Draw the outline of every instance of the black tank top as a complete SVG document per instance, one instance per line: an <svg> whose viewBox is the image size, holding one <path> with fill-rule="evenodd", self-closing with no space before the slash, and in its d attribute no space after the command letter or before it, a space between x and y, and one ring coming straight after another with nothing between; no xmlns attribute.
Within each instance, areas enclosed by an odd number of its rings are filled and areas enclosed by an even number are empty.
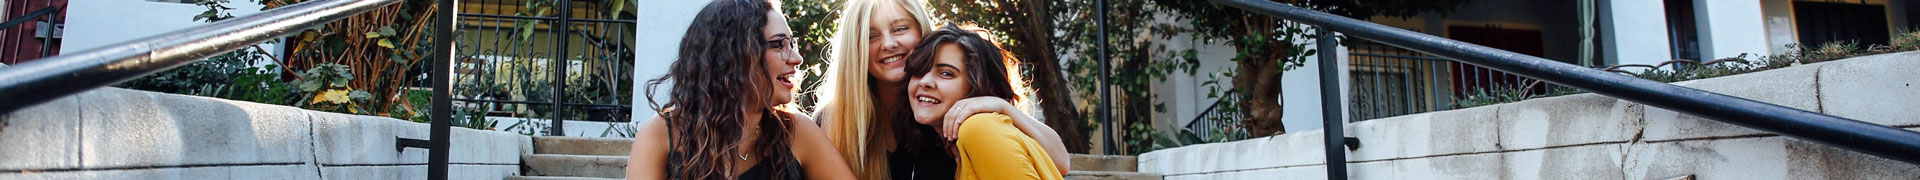
<svg viewBox="0 0 1920 180"><path fill-rule="evenodd" d="M800 174L801 166L791 155L782 157L788 162L777 166L771 164L777 163L767 158L763 158L749 169L738 176L738 179L747 180L778 179L798 180L806 178ZM669 162L681 162L682 158L676 153L670 153L669 158ZM785 174L774 174L770 168L786 168ZM673 173L677 166L669 164L666 172ZM673 175L669 175L670 179L681 179L681 177L676 177ZM789 152L781 152L784 153L791 153Z"/></svg>
<svg viewBox="0 0 1920 180"><path fill-rule="evenodd" d="M801 166L791 153L789 147L784 148L774 148L777 154L770 156L764 156L746 171L739 175L739 179L746 180L779 179L794 180L807 179L801 174L802 170ZM677 169L674 163L683 162L684 160L679 153L675 153L670 150L668 158L667 173L673 173ZM766 113L767 115L761 120L779 120L770 113ZM785 173L777 174L770 168L783 168ZM763 158L766 157L777 157L784 160L785 163L778 163L771 158ZM673 174L668 174L669 179L684 179ZM674 145L669 143L669 150ZM669 132L669 140L673 137ZM665 123L672 123L672 120Z"/></svg>

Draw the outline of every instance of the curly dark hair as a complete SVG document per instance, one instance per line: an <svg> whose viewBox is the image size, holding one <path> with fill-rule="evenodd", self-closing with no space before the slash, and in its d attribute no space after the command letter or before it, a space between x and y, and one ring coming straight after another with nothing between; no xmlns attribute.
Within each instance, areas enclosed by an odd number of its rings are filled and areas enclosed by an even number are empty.
<svg viewBox="0 0 1920 180"><path fill-rule="evenodd" d="M942 45L950 44L957 45L964 54L963 64L970 91L966 96L971 97L991 96L1001 98L1016 104L1024 99L1019 90L1024 81L1017 73L1019 61L990 40L975 32L976 30L949 23L924 38L906 58L907 63L905 69L909 77L915 77L929 73L934 66L936 54ZM943 142L939 140L928 141L922 140L937 136L932 127L913 122L911 110L894 118L906 122L894 123L899 131L895 133L901 147L909 149L941 147L931 143Z"/></svg>
<svg viewBox="0 0 1920 180"><path fill-rule="evenodd" d="M784 166L796 164L787 152L793 118L766 94L771 89L763 53L770 47L763 33L769 19L766 13L773 13L773 3L765 0L717 0L705 6L694 19L681 42L677 57L664 76L647 81L646 95L652 109L658 112L667 125L670 142L668 179L734 179L736 160L740 152L741 127L744 119L741 107L765 107L756 149L754 156L762 159L760 166ZM667 102L663 105L653 98L657 87L671 80ZM771 167L771 175L783 179L799 176L790 170L798 167Z"/></svg>

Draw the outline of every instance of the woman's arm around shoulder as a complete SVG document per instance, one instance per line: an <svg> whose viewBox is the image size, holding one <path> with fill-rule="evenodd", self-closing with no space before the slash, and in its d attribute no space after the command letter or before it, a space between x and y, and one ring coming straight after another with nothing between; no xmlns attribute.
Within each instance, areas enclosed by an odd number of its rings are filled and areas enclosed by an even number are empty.
<svg viewBox="0 0 1920 180"><path fill-rule="evenodd" d="M969 120L981 113L999 113L1011 118L1013 125L1026 135L1039 142L1055 162L1070 162L1070 154L1065 147L1062 138L1051 127L1019 110L1006 100L995 97L973 97L957 101L944 117L945 123L941 130L944 137L948 140L956 140L959 136L960 128ZM1057 169L1062 172L1070 170L1071 163L1055 163Z"/></svg>
<svg viewBox="0 0 1920 180"><path fill-rule="evenodd" d="M656 116L646 122L637 130L635 138L631 146L625 177L630 180L642 180L665 179L666 175L665 169L669 150L669 128L662 117Z"/></svg>
<svg viewBox="0 0 1920 180"><path fill-rule="evenodd" d="M955 174L961 179L1060 179L1065 171L1056 169L1061 162L1055 162L1038 141L1026 135L1014 125L1012 117L995 113L984 113L969 117L969 123L960 124L959 137L956 142L960 170Z"/></svg>
<svg viewBox="0 0 1920 180"><path fill-rule="evenodd" d="M813 120L805 115L796 113L791 139L792 153L799 162L805 169L803 170L809 179L851 179L855 178L848 164L828 139L826 133L819 126L811 124Z"/></svg>

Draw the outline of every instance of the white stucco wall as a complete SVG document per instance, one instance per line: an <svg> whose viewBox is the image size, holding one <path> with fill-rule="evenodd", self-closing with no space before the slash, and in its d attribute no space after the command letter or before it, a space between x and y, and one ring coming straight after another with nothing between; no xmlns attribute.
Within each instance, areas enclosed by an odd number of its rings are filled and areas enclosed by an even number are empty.
<svg viewBox="0 0 1920 180"><path fill-rule="evenodd" d="M1155 113L1155 128L1163 132L1171 132L1182 128L1219 99L1206 97L1211 86L1203 85L1210 73L1227 72L1238 66L1231 60L1237 53L1235 48L1223 42L1194 42L1190 34L1182 34L1163 39L1153 39L1149 41L1165 45L1170 50L1194 49L1200 62L1195 74L1190 75L1180 72L1169 74L1166 80L1153 83L1152 91L1157 97L1156 101L1167 106L1167 112ZM1281 120L1287 132L1296 132L1323 128L1318 63L1318 56L1310 56L1305 66L1282 73L1282 97L1283 109L1285 115ZM1232 87L1232 78L1218 77L1221 85L1217 86L1222 92ZM1347 64L1346 54L1344 45L1340 51L1321 51L1338 55L1339 64ZM1186 23L1172 20L1163 16L1156 21L1184 27ZM1348 89L1347 85L1349 80L1346 73L1340 73L1341 89ZM1339 70L1344 72L1349 66L1338 66ZM1304 42L1312 42L1312 38L1304 38ZM1343 99L1351 94L1342 94ZM1349 101L1342 99L1343 104ZM1343 108L1343 112L1351 110Z"/></svg>
<svg viewBox="0 0 1920 180"><path fill-rule="evenodd" d="M1346 127L1347 136L1359 139L1359 148L1345 151L1347 172L1351 179L1668 179L1691 175L1698 179L1909 179L1920 176L1920 166L1739 126L1596 94L1578 94L1356 122ZM1904 52L1809 64L1760 72L1674 83L1682 86L1913 131L1920 131L1920 105L1920 78L1920 71L1910 70L1920 67L1920 52ZM1165 179L1327 179L1321 130L1314 130L1239 141L1195 145L1148 152L1138 157L1138 172L1165 175Z"/></svg>
<svg viewBox="0 0 1920 180"><path fill-rule="evenodd" d="M1738 56L1743 53L1752 54L1749 56L1768 55L1768 36L1765 25L1766 21L1760 1L1750 0L1694 0L1696 21L1700 32L1701 54L1703 59L1714 59Z"/></svg>
<svg viewBox="0 0 1920 180"><path fill-rule="evenodd" d="M62 54L67 54L188 28L208 23L192 21L194 17L207 9L205 7L182 3L156 2L141 0L73 0L68 2L66 27L60 50ZM225 5L234 9L227 11L236 17L245 16L260 12L261 4L243 0L230 2ZM262 48L269 50L271 54L279 54L279 47L273 44L262 44Z"/></svg>
<svg viewBox="0 0 1920 180"><path fill-rule="evenodd" d="M1603 55L1606 64L1657 64L1671 59L1667 35L1666 21L1664 15L1664 6L1661 1L1643 0L1601 0L1597 7L1599 11L1600 37Z"/></svg>
<svg viewBox="0 0 1920 180"><path fill-rule="evenodd" d="M632 116L634 123L643 123L657 114L646 99L645 89L646 81L663 75L677 55L679 43L696 14L709 2L706 1L663 0L636 0L634 4L639 5L636 10L636 22L642 27L635 30L635 51L636 58L634 67L634 96ZM666 90L662 89L654 98L659 99L666 98ZM661 84L663 89L671 84Z"/></svg>

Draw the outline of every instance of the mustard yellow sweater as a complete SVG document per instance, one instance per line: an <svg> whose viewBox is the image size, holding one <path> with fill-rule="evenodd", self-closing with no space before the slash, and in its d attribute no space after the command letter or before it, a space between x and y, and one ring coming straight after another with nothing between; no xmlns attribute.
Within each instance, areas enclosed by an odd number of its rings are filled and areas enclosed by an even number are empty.
<svg viewBox="0 0 1920 180"><path fill-rule="evenodd" d="M1028 136L1015 126L1012 117L996 113L984 113L971 116L961 126L956 145L959 164L955 179L968 180L982 179L997 180L1029 179L1044 180L1061 180L1063 176L1045 150L1036 140Z"/></svg>

